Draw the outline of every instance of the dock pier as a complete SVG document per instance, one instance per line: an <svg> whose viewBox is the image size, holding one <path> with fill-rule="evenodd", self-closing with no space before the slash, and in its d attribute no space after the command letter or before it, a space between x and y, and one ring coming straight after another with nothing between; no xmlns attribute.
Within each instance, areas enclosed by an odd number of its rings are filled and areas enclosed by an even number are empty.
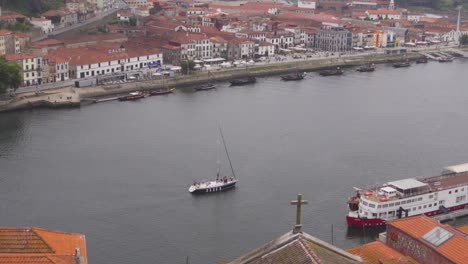
<svg viewBox="0 0 468 264"><path fill-rule="evenodd" d="M449 212L447 213L434 216L432 218L439 221L439 222L443 222L455 219L459 217L467 216L468 214L468 208L464 208L456 211Z"/></svg>

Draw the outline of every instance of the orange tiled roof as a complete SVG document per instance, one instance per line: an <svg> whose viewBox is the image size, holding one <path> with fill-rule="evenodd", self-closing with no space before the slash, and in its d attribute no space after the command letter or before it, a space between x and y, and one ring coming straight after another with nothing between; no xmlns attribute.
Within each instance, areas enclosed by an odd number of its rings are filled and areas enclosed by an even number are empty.
<svg viewBox="0 0 468 264"><path fill-rule="evenodd" d="M135 47L131 46L124 49L120 49L120 44L114 43L101 43L100 45L94 46L90 46L78 48L63 48L55 50L50 50L48 54L55 54L60 56L64 58L69 61L70 65L82 65L98 63L108 62L116 60L120 60L125 59L156 54L160 53L159 49L153 48Z"/></svg>
<svg viewBox="0 0 468 264"><path fill-rule="evenodd" d="M458 230L467 235L468 235L468 225L465 225L457 227Z"/></svg>
<svg viewBox="0 0 468 264"><path fill-rule="evenodd" d="M80 252L80 256L84 256L84 263L87 264L86 253L85 239L84 235L73 233L67 233L32 227L19 228L15 227L2 227L0 230L0 264L12 264L16 263L29 264L72 264L76 263L76 249L79 248Z"/></svg>
<svg viewBox="0 0 468 264"><path fill-rule="evenodd" d="M4 254L6 253L10 254L15 253L55 253L52 249L39 235L30 228L2 228L0 231L0 253ZM18 54L21 55L27 55L25 54Z"/></svg>
<svg viewBox="0 0 468 264"><path fill-rule="evenodd" d="M5 59L8 61L13 61L26 59L30 59L35 58L35 56L31 54L21 53L17 53L19 54L7 54L5 55Z"/></svg>
<svg viewBox="0 0 468 264"><path fill-rule="evenodd" d="M12 32L8 30L6 30L0 29L0 36L2 36L12 34Z"/></svg>
<svg viewBox="0 0 468 264"><path fill-rule="evenodd" d="M468 263L468 255L466 251L468 247L468 237L454 228L450 226L442 224L431 218L423 215L412 217L399 219L391 221L388 224L397 228L409 235L419 240L435 250L447 258L457 263ZM453 236L437 247L436 247L422 239L423 236L437 226L438 226L448 231L453 234Z"/></svg>
<svg viewBox="0 0 468 264"><path fill-rule="evenodd" d="M387 246L380 241L376 241L363 245L359 246L346 250L348 252L352 254L360 256L364 261L364 263L371 264L379 264L384 263L388 264L393 263L398 263L405 264L403 263L414 264L418 264L415 260L407 256L405 256L397 251Z"/></svg>

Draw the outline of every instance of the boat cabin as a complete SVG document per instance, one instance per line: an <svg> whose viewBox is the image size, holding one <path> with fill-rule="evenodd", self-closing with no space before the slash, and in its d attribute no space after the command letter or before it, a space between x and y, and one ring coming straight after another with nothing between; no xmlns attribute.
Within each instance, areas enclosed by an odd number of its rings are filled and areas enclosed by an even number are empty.
<svg viewBox="0 0 468 264"><path fill-rule="evenodd" d="M430 191L430 188L428 184L417 180L412 178L408 179L401 180L390 182L387 184L390 185L395 189L396 189L396 193L402 198L421 194L426 193Z"/></svg>
<svg viewBox="0 0 468 264"><path fill-rule="evenodd" d="M442 172L442 175L454 174L459 173L468 172L468 163L464 163L466 164L462 164L451 166L445 167Z"/></svg>
<svg viewBox="0 0 468 264"><path fill-rule="evenodd" d="M396 195L397 190L391 187L387 186L382 188L381 188L379 192L379 195L384 196L388 198L395 197Z"/></svg>

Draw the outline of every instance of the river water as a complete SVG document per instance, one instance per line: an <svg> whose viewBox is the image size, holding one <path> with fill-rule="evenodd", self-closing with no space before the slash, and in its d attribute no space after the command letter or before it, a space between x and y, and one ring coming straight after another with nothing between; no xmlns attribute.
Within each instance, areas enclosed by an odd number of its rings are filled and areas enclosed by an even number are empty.
<svg viewBox="0 0 468 264"><path fill-rule="evenodd" d="M110 102L66 110L39 110L0 114L0 226L33 226L86 234L89 263L184 263L188 255L190 263L201 264L230 260L290 230L295 223L295 207L288 203L300 192L310 203L303 207L303 230L330 243L332 223L334 244L345 249L370 240L370 236L348 231L345 224L346 198L353 193L353 186L365 186L409 177L436 175L445 166L468 162L468 62L460 59L448 64L433 62L408 68L395 69L388 65L378 65L375 73L360 73L348 68L344 76L320 77L314 72L301 82L281 82L278 77L259 78L257 84L240 87L229 87L227 83L220 83L217 90L195 92L189 88L179 90L173 95L149 98L136 102ZM216 171L218 122L222 127L239 183L235 190L208 196L191 196L186 189L194 180L213 177ZM223 169L227 168L222 156Z"/></svg>

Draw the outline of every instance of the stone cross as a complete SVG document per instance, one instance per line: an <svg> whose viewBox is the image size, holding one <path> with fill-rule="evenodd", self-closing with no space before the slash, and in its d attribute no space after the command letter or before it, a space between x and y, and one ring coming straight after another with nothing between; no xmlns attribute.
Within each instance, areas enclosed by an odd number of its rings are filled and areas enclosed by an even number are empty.
<svg viewBox="0 0 468 264"><path fill-rule="evenodd" d="M296 220L296 224L294 228L293 233L297 233L302 232L301 227L302 229L301 218L301 206L302 204L306 204L309 202L306 200L302 200L302 195L300 194L297 195L297 200L290 201L292 205L297 205Z"/></svg>

